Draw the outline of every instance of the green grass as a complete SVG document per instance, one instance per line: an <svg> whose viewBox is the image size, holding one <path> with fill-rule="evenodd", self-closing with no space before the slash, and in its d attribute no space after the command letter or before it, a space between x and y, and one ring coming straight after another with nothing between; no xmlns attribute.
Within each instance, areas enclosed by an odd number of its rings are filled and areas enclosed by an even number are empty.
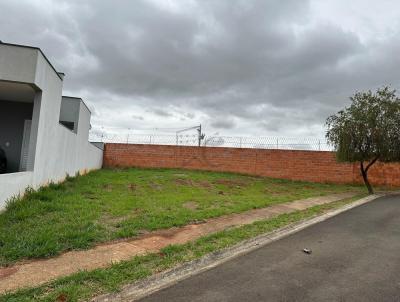
<svg viewBox="0 0 400 302"><path fill-rule="evenodd" d="M0 214L0 265L6 265L22 259L48 257L56 255L64 251L75 249L87 249L98 243L116 239L136 236L142 232L188 224L195 221L272 205L293 200L345 191L362 191L363 187L309 183L248 176L235 174L166 169L137 169L109 170L94 171L88 175L69 178L62 184L53 184L36 192L28 192L23 199L12 200L8 205L6 211Z"/></svg>
<svg viewBox="0 0 400 302"><path fill-rule="evenodd" d="M256 222L252 224L219 232L186 244L169 246L163 249L158 253L135 257L131 260L115 264L108 268L85 272L80 272L33 289L26 289L6 295L0 296L0 302L41 301L85 301L99 294L119 291L122 286L145 278L157 273L171 268L179 264L200 258L205 255L234 245L242 241L293 223L303 220L349 203L364 196L360 195L353 198L319 206L289 214L284 214L272 219Z"/></svg>

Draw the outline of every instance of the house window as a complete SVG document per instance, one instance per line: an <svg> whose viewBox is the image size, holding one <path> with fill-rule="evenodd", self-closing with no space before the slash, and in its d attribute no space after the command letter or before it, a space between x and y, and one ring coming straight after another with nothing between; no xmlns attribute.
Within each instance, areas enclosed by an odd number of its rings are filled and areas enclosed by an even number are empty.
<svg viewBox="0 0 400 302"><path fill-rule="evenodd" d="M60 125L61 124L72 131L76 130L75 129L75 122L64 121L60 121Z"/></svg>
<svg viewBox="0 0 400 302"><path fill-rule="evenodd" d="M60 113L59 123L67 128L73 132L76 133L78 132L78 124L79 120L80 104L81 100L78 98L68 97L64 97L63 95L61 104Z"/></svg>

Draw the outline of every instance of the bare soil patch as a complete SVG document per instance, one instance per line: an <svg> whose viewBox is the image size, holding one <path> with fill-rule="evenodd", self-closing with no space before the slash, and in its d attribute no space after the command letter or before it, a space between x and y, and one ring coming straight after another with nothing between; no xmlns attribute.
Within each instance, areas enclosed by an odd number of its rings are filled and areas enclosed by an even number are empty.
<svg viewBox="0 0 400 302"><path fill-rule="evenodd" d="M61 294L57 297L56 302L67 302L68 300L67 296L65 294Z"/></svg>
<svg viewBox="0 0 400 302"><path fill-rule="evenodd" d="M126 187L131 191L136 191L137 189L137 185L133 183L131 183Z"/></svg>
<svg viewBox="0 0 400 302"><path fill-rule="evenodd" d="M93 200L97 198L95 193L89 191L87 192L83 192L83 196L86 198Z"/></svg>
<svg viewBox="0 0 400 302"><path fill-rule="evenodd" d="M150 189L151 187L153 190L160 191L163 189L163 186L157 183L153 182L149 182Z"/></svg>
<svg viewBox="0 0 400 302"><path fill-rule="evenodd" d="M10 268L5 267L7 268L0 269L0 280L2 280L2 279L12 275L18 271L18 269L14 267L8 267Z"/></svg>
<svg viewBox="0 0 400 302"><path fill-rule="evenodd" d="M198 207L198 203L194 201L188 201L189 202L185 202L183 205L183 207L191 210L196 210Z"/></svg>
<svg viewBox="0 0 400 302"><path fill-rule="evenodd" d="M211 183L207 181L203 180L204 181L197 181L190 179L179 178L175 179L175 184L182 186L187 186L205 188L211 188L213 187Z"/></svg>
<svg viewBox="0 0 400 302"><path fill-rule="evenodd" d="M104 186L103 184L103 189L108 192L111 192L113 190L113 186L110 184L105 184Z"/></svg>
<svg viewBox="0 0 400 302"><path fill-rule="evenodd" d="M245 181L241 180L225 179L221 179L217 180L213 183L226 186L230 188L240 188L248 186L249 183Z"/></svg>
<svg viewBox="0 0 400 302"><path fill-rule="evenodd" d="M173 176L178 177L186 177L189 175L182 173L176 173L174 174L173 175Z"/></svg>

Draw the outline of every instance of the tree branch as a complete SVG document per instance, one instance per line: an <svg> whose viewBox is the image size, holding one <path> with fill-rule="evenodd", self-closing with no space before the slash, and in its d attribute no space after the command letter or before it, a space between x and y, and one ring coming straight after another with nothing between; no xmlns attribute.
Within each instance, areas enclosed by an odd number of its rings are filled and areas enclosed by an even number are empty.
<svg viewBox="0 0 400 302"><path fill-rule="evenodd" d="M366 166L365 171L366 172L368 172L369 168L379 159L380 155L378 155Z"/></svg>

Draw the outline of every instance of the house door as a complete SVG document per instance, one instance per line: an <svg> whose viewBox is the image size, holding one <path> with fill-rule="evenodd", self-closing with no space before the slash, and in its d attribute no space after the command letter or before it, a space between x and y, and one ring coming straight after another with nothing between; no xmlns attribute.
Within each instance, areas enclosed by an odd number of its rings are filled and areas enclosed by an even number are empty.
<svg viewBox="0 0 400 302"><path fill-rule="evenodd" d="M32 121L30 120L25 120L24 124L24 128L22 144L21 152L20 165L20 171L26 171L27 169L28 160L29 148L30 139L31 127Z"/></svg>

